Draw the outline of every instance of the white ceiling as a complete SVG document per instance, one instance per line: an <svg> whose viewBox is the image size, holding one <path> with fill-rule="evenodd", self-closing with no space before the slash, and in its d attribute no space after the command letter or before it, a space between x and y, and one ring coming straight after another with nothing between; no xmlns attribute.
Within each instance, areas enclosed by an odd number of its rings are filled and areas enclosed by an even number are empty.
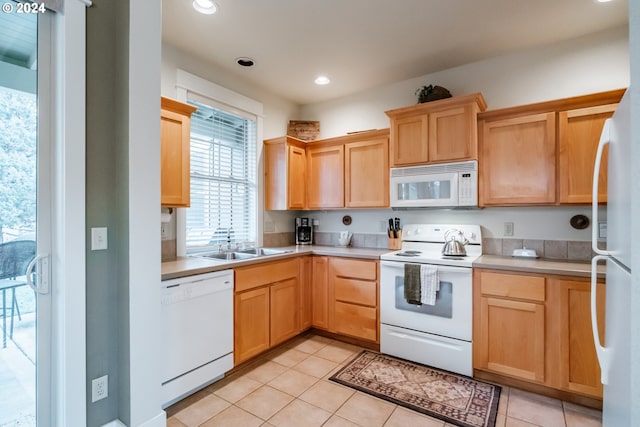
<svg viewBox="0 0 640 427"><path fill-rule="evenodd" d="M214 0L219 6L218 14L200 15L191 6L192 0L163 0L163 41L183 51L228 70L278 95L300 104L309 104L343 96L378 86L408 79L479 60L626 25L628 20L628 0L614 0L609 3L599 3L595 0L288 0ZM251 68L242 68L234 62L237 57L251 57L257 64ZM318 74L326 74L332 80L329 86L317 86L312 82Z"/></svg>

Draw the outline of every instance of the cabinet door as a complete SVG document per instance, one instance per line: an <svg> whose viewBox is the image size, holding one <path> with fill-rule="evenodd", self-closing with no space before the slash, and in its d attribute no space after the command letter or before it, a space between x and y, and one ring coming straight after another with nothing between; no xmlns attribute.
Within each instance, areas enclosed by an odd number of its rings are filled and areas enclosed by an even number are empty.
<svg viewBox="0 0 640 427"><path fill-rule="evenodd" d="M555 113L546 113L500 120L481 121L480 176L480 205L554 204L556 198L556 186L555 182L556 164Z"/></svg>
<svg viewBox="0 0 640 427"><path fill-rule="evenodd" d="M584 279L567 279L555 278L550 281L550 288L554 290L558 308L558 317L557 321L559 337L550 337L559 343L559 387L568 391L589 395L598 398L602 398L602 385L600 381L600 369L596 354L591 325L590 299L591 295L589 281ZM604 343L604 308L605 286L603 282L599 282L597 294L599 312L597 313L601 342Z"/></svg>
<svg viewBox="0 0 640 427"><path fill-rule="evenodd" d="M429 114L429 135L428 139L429 149L429 162L457 161L475 159L477 158L477 131L476 110L470 105L466 106L433 112Z"/></svg>
<svg viewBox="0 0 640 427"><path fill-rule="evenodd" d="M190 203L190 117L191 116L162 108L161 114L161 206L182 207L188 207Z"/></svg>
<svg viewBox="0 0 640 427"><path fill-rule="evenodd" d="M307 169L308 175L307 190L307 203L309 209L332 208L339 208L344 207L344 145L336 145L327 147L317 146L308 148L307 153Z"/></svg>
<svg viewBox="0 0 640 427"><path fill-rule="evenodd" d="M480 309L480 339L476 344L481 355L482 362L480 367L494 372L507 375L521 379L543 383L545 379L545 308L543 304L488 297L482 297Z"/></svg>
<svg viewBox="0 0 640 427"><path fill-rule="evenodd" d="M270 286L270 329L271 335L270 344L272 347L298 334L298 282L297 278L293 278L274 284Z"/></svg>
<svg viewBox="0 0 640 427"><path fill-rule="evenodd" d="M312 286L312 323L314 327L321 329L328 329L328 258L323 256L314 256L312 270L313 275Z"/></svg>
<svg viewBox="0 0 640 427"><path fill-rule="evenodd" d="M428 132L428 113L408 117L396 118L392 118L391 123L390 135L391 145L390 154L392 166L403 166L425 163L429 162Z"/></svg>
<svg viewBox="0 0 640 427"><path fill-rule="evenodd" d="M268 349L270 345L270 335L269 318L270 302L269 287L263 287L261 288L244 292L236 293L235 297L234 336L234 360L236 365Z"/></svg>
<svg viewBox="0 0 640 427"><path fill-rule="evenodd" d="M288 199L287 209L305 209L305 198L306 190L305 186L306 180L306 176L305 172L306 168L306 153L304 148L293 146L288 146L287 193L287 201Z"/></svg>
<svg viewBox="0 0 640 427"><path fill-rule="evenodd" d="M388 142L387 137L375 140L350 143L345 145L345 206L357 208L389 207L389 177L388 154Z"/></svg>
<svg viewBox="0 0 640 427"><path fill-rule="evenodd" d="M299 330L302 331L312 327L312 256L307 256L302 258L300 262L299 289Z"/></svg>
<svg viewBox="0 0 640 427"><path fill-rule="evenodd" d="M286 174L287 170L287 145L283 138L268 140L264 142L263 150L264 160L264 198L265 210L285 210L287 207L288 190L287 183L288 178Z"/></svg>
<svg viewBox="0 0 640 427"><path fill-rule="evenodd" d="M490 371L522 379L541 383L545 381L545 362L546 358L545 337L545 320L546 280L544 276L522 273L500 272L488 270L473 269L473 287L474 311L473 316L474 368Z"/></svg>
<svg viewBox="0 0 640 427"><path fill-rule="evenodd" d="M592 189L593 171L598 144L605 120L613 115L617 104L598 106L559 112L558 124L559 134L559 169L558 173L559 185L559 203L573 203L590 204L592 200ZM599 192L598 199L600 203L607 203L607 156L605 151L602 161L599 178Z"/></svg>

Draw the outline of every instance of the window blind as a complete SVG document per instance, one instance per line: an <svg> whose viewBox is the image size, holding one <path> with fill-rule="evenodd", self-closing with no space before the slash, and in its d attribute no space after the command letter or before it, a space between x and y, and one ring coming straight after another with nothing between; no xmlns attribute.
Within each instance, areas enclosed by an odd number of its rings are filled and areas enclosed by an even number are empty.
<svg viewBox="0 0 640 427"><path fill-rule="evenodd" d="M189 103L198 108L191 116L191 203L186 216L186 245L188 250L226 245L228 240L234 244L256 242L256 125L255 121L190 99Z"/></svg>

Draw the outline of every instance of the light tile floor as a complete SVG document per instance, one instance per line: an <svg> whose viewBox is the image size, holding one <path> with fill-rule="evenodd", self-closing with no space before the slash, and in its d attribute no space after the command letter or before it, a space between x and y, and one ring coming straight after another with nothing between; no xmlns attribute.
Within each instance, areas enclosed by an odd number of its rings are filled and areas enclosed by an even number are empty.
<svg viewBox="0 0 640 427"><path fill-rule="evenodd" d="M311 427L316 426L339 427L366 427L373 426L396 427L448 427L452 425L332 382L327 379L360 351L359 347L312 334L307 334L296 339L281 348L267 354L251 365L167 408L168 427L224 426L228 427L281 426ZM498 411L496 427L584 427L601 426L601 412L558 400L503 386Z"/></svg>

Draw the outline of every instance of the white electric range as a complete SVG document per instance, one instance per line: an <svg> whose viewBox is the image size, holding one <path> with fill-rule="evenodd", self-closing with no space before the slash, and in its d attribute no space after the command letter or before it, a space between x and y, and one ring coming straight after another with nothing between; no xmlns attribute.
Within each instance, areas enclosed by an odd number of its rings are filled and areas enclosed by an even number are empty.
<svg viewBox="0 0 640 427"><path fill-rule="evenodd" d="M381 317L380 346L381 352L442 369L470 376L472 375L472 262L482 255L481 227L476 225L431 224L408 224L402 228L402 249L382 255L380 265L380 313ZM431 271L436 270L439 289L435 294L435 303L418 305L407 302L404 291L405 264L429 265ZM442 256L445 239L445 233L450 230L459 230L468 241L465 256Z"/></svg>

